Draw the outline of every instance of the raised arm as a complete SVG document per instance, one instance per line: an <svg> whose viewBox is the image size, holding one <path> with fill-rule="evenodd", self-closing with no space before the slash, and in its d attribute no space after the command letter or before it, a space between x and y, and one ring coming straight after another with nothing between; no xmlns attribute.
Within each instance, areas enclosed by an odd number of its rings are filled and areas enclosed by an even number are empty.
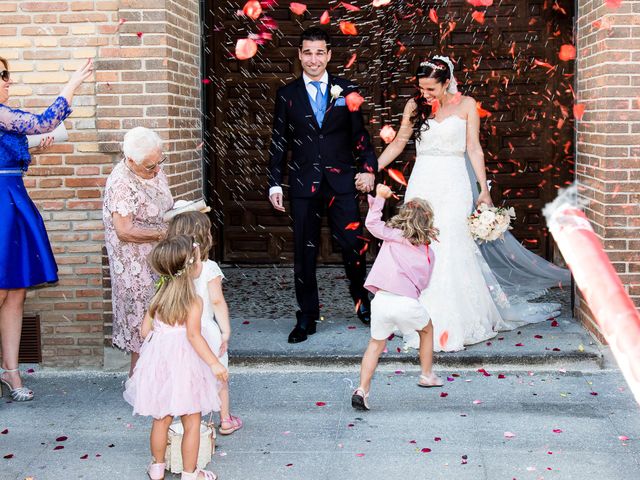
<svg viewBox="0 0 640 480"><path fill-rule="evenodd" d="M53 130L71 113L71 109L66 99L60 96L42 114L34 114L18 109L13 109L4 105L0 105L0 130L13 133L26 135L47 133Z"/></svg>
<svg viewBox="0 0 640 480"><path fill-rule="evenodd" d="M378 184L376 197L368 196L369 208L365 221L365 225L367 229L372 235L381 240L400 241L403 239L402 233L397 229L387 227L382 220L382 211L387 197L388 199L392 192L386 185Z"/></svg>
<svg viewBox="0 0 640 480"><path fill-rule="evenodd" d="M479 138L480 118L476 107L476 103L474 99L470 97L464 97L463 99L465 110L467 114L467 128L466 149L481 190L476 204L486 203L489 207L493 205L487 184L486 173L486 169L482 147Z"/></svg>
<svg viewBox="0 0 640 480"><path fill-rule="evenodd" d="M9 132L26 135L47 133L55 129L71 112L70 106L76 89L88 78L93 74L93 65L92 60L88 60L85 64L72 75L69 81L62 90L59 96L50 107L40 114L35 114L16 109L10 108L4 105L0 105L0 129Z"/></svg>
<svg viewBox="0 0 640 480"><path fill-rule="evenodd" d="M405 106L400 128L395 138L385 149L378 159L378 167L379 171L383 170L386 167L401 154L413 134L413 123L411 118L416 108L416 104L414 100L410 99Z"/></svg>

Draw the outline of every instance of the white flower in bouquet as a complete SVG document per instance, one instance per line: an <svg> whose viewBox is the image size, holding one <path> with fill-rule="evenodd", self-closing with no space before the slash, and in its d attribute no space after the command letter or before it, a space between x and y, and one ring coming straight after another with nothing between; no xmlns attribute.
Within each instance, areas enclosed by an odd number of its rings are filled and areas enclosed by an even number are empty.
<svg viewBox="0 0 640 480"><path fill-rule="evenodd" d="M496 220L496 215L493 211L489 210L485 210L480 214L479 218L481 223L485 225L492 225Z"/></svg>
<svg viewBox="0 0 640 480"><path fill-rule="evenodd" d="M512 207L508 208L498 207L490 207L485 204L481 204L468 218L468 223L471 234L475 241L486 242L494 241L498 239L502 239L505 232L512 228L510 225L512 219L515 218L515 211Z"/></svg>

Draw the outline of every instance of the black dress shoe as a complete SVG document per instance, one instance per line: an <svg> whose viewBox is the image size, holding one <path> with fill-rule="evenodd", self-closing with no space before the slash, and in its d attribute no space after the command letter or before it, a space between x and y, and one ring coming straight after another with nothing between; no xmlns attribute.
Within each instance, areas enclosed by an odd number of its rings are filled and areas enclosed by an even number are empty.
<svg viewBox="0 0 640 480"><path fill-rule="evenodd" d="M359 306L357 311L357 315L361 322L366 325L370 325L371 319L371 312L370 303L367 299L367 301L362 301Z"/></svg>
<svg viewBox="0 0 640 480"><path fill-rule="evenodd" d="M306 329L300 327L300 326L296 325L289 335L288 339L288 343L300 343L306 341L308 337ZM315 334L315 328L314 331Z"/></svg>

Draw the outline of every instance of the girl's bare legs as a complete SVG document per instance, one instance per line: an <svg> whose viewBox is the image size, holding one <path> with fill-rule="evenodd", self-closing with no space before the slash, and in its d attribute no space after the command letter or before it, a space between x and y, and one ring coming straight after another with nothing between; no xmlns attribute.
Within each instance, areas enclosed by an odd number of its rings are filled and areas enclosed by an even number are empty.
<svg viewBox="0 0 640 480"><path fill-rule="evenodd" d="M362 360L360 376L360 384L359 388L363 390L365 393L369 393L371 381L377 367L380 356L384 350L386 345L386 340L376 340L371 338Z"/></svg>
<svg viewBox="0 0 640 480"><path fill-rule="evenodd" d="M422 330L418 331L420 339L419 354L421 369L421 373L428 376L432 373L433 357L433 326L431 320Z"/></svg>
<svg viewBox="0 0 640 480"><path fill-rule="evenodd" d="M135 352L131 352L131 361L130 365L129 378L132 376L137 362L139 358L140 354Z"/></svg>
<svg viewBox="0 0 640 480"><path fill-rule="evenodd" d="M0 367L6 370L18 369L18 359L23 317L23 310L26 293L26 289L13 289L11 290L0 290L0 334L2 345L2 360ZM22 381L18 371L14 372L6 372L2 374L2 378L10 383L13 389L22 387Z"/></svg>
<svg viewBox="0 0 640 480"><path fill-rule="evenodd" d="M196 414L184 415L181 418L184 429L184 433L181 447L183 463L183 471L188 472L195 472L197 465L197 457L199 448L200 436L201 413L194 413Z"/></svg>
<svg viewBox="0 0 640 480"><path fill-rule="evenodd" d="M168 433L173 417L169 415L161 419L154 419L151 431L150 438L151 453L153 458L153 463L164 463L166 451Z"/></svg>
<svg viewBox="0 0 640 480"><path fill-rule="evenodd" d="M225 419L229 419L231 414L230 413L230 402L229 395L228 382L220 382L220 388L219 392L218 392L221 404L220 409L220 415L221 421Z"/></svg>

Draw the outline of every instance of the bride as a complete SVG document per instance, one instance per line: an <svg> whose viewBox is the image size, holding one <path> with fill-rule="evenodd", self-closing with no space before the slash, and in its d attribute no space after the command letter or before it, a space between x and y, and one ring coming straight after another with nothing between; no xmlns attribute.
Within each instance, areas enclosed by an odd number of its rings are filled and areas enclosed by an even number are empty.
<svg viewBox="0 0 640 480"><path fill-rule="evenodd" d="M498 241L482 251L471 237L466 220L473 208L474 195L465 157L466 152L480 188L476 203L492 204L486 177L483 151L479 139L480 118L473 98L458 93L451 63L448 57L437 56L419 64L416 76L418 93L406 103L399 133L378 159L380 171L386 167L402 152L410 138L415 135L417 152L416 161L406 189L405 201L418 197L430 201L435 213L435 225L440 231L439 241L432 244L436 259L429 287L419 297L430 314L434 327L434 351L459 351L466 345L480 342L495 336L498 331L509 330L556 316L560 313L560 305L552 303L531 303L527 301L543 293L546 288L570 282L569 272L547 262L524 248L508 233L504 243ZM484 258L483 252L491 262L493 270ZM413 339L405 339L410 346Z"/></svg>

